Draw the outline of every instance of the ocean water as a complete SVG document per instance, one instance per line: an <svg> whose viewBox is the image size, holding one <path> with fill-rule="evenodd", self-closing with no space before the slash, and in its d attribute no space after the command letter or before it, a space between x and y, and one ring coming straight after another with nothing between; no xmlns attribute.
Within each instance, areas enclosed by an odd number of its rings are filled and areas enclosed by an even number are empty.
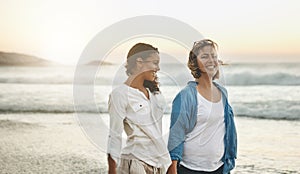
<svg viewBox="0 0 300 174"><path fill-rule="evenodd" d="M82 81L81 85L93 90L93 98L78 105L75 111L74 104L74 97L81 94L77 92L73 92L75 88L73 84L75 67L0 67L0 112L5 113L22 113L27 112L38 113L70 113L77 112L100 113L107 113L107 106L108 94L113 88L122 83L126 78L124 67L119 65L100 66L93 78L93 83L85 82L85 74L80 77ZM234 110L236 116L273 119L300 120L300 63L282 63L280 64L234 64L222 67L219 83L223 84L227 88L229 95L229 100ZM184 87L187 81L193 79L184 65L170 64L172 65L162 65L159 75L160 87L167 104L165 114L170 113L172 101L178 91ZM86 66L85 68L87 72L92 67Z"/></svg>
<svg viewBox="0 0 300 174"><path fill-rule="evenodd" d="M52 168L55 173L71 173L69 171L87 173L106 173L105 138L98 135L107 134L108 128L107 102L110 91L126 79L124 65L101 65L91 79L89 71L95 68L90 66L80 67L83 73L74 77L75 67L0 67L0 129L4 137L0 143L0 152L9 158L0 158L3 163L0 169L9 173L20 173L12 171L23 171L23 173L34 173ZM300 140L300 63L284 63L280 64L233 64L221 67L221 75L218 81L227 88L230 102L233 108L236 117L239 141L237 166L233 173L249 174L254 173L264 173L268 174L277 173L300 173L300 155L298 151ZM179 90L185 86L188 80L193 79L185 66L180 64L161 64L161 70L158 74L160 83L160 88L166 100L164 134L167 137L169 115L173 99ZM93 140L92 134L89 134L88 129L99 131L94 133L103 148L100 153L95 150L84 141L76 135L82 129L89 140ZM32 164L28 163L28 155L34 153L31 158L39 162ZM100 128L94 120L99 120L100 116L105 125ZM80 114L84 117L81 121L81 128L79 128L75 120L80 118ZM50 157L46 156L44 152L54 150ZM11 166L4 161L8 159L15 164ZM83 99L80 103L75 100L76 96ZM73 84L74 78L79 79L79 83ZM12 149L18 149L18 154L13 154ZM68 144L73 144L72 150L68 150ZM14 166L27 168L14 170ZM84 151L92 151L91 154L85 154ZM30 126L38 124L38 128ZM88 98L84 95L93 95ZM53 169L52 165L59 166ZM16 135L19 139L13 139ZM5 136L8 131L9 137ZM14 142L17 147L12 146ZM73 116L77 114L77 118Z"/></svg>

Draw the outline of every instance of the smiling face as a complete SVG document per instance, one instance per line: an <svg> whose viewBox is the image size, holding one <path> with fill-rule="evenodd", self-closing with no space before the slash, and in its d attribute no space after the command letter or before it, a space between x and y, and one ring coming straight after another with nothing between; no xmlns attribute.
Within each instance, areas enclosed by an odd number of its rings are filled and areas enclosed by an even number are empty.
<svg viewBox="0 0 300 174"><path fill-rule="evenodd" d="M143 43L138 43L132 47L129 51L127 57L126 70L126 74L130 77L128 77L127 81L132 81L129 83L131 83L135 82L135 86L140 86L141 83L145 88L147 88L153 93L158 93L160 92L158 84L158 79L156 74L160 69L159 64L160 60L159 53L158 49L149 44Z"/></svg>
<svg viewBox="0 0 300 174"><path fill-rule="evenodd" d="M212 78L215 76L219 69L218 63L218 59L216 50L212 46L208 45L199 50L199 55L198 53L197 60L198 66L201 71L205 73L207 73L208 76Z"/></svg>
<svg viewBox="0 0 300 174"><path fill-rule="evenodd" d="M141 63L140 75L144 78L144 80L154 81L157 77L156 73L160 70L159 64L160 60L159 54L157 53L153 53L149 55L151 56L144 59L139 60L139 63Z"/></svg>

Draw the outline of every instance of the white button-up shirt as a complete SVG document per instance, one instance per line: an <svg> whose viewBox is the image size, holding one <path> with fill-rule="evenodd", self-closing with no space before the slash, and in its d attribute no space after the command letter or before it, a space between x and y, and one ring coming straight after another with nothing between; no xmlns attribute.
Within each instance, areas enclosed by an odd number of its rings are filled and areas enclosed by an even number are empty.
<svg viewBox="0 0 300 174"><path fill-rule="evenodd" d="M108 152L117 163L118 164L121 157L121 154L127 156L132 156L152 166L162 168L167 168L171 162L167 148L162 136L162 119L165 102L161 94L153 94L148 89L149 99L139 90L123 84L122 85L114 89L110 95L109 101L110 128L108 142ZM122 133L124 129L128 137L127 138L125 147L122 150Z"/></svg>

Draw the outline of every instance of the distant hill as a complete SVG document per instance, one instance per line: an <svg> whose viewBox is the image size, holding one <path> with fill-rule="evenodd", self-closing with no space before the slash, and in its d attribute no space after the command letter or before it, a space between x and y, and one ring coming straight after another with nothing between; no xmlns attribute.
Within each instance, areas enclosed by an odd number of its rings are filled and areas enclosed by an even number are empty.
<svg viewBox="0 0 300 174"><path fill-rule="evenodd" d="M114 65L112 63L108 62L101 61L95 60L93 61L91 61L84 65L94 66L105 65Z"/></svg>
<svg viewBox="0 0 300 174"><path fill-rule="evenodd" d="M55 66L60 65L60 64L53 62L40 58L34 56L22 54L16 53L0 52L0 66Z"/></svg>

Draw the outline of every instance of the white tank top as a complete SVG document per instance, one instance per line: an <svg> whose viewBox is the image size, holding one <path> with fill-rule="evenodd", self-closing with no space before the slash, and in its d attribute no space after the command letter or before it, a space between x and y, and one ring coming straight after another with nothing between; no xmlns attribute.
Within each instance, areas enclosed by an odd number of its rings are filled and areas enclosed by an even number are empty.
<svg viewBox="0 0 300 174"><path fill-rule="evenodd" d="M193 130L186 137L181 164L182 165L192 170L201 171L212 171L216 170L223 165L222 159L224 152L224 137L225 133L224 112L224 107L221 99L219 102L215 103L209 101L202 96L198 93L197 99L198 101L197 122Z"/></svg>

